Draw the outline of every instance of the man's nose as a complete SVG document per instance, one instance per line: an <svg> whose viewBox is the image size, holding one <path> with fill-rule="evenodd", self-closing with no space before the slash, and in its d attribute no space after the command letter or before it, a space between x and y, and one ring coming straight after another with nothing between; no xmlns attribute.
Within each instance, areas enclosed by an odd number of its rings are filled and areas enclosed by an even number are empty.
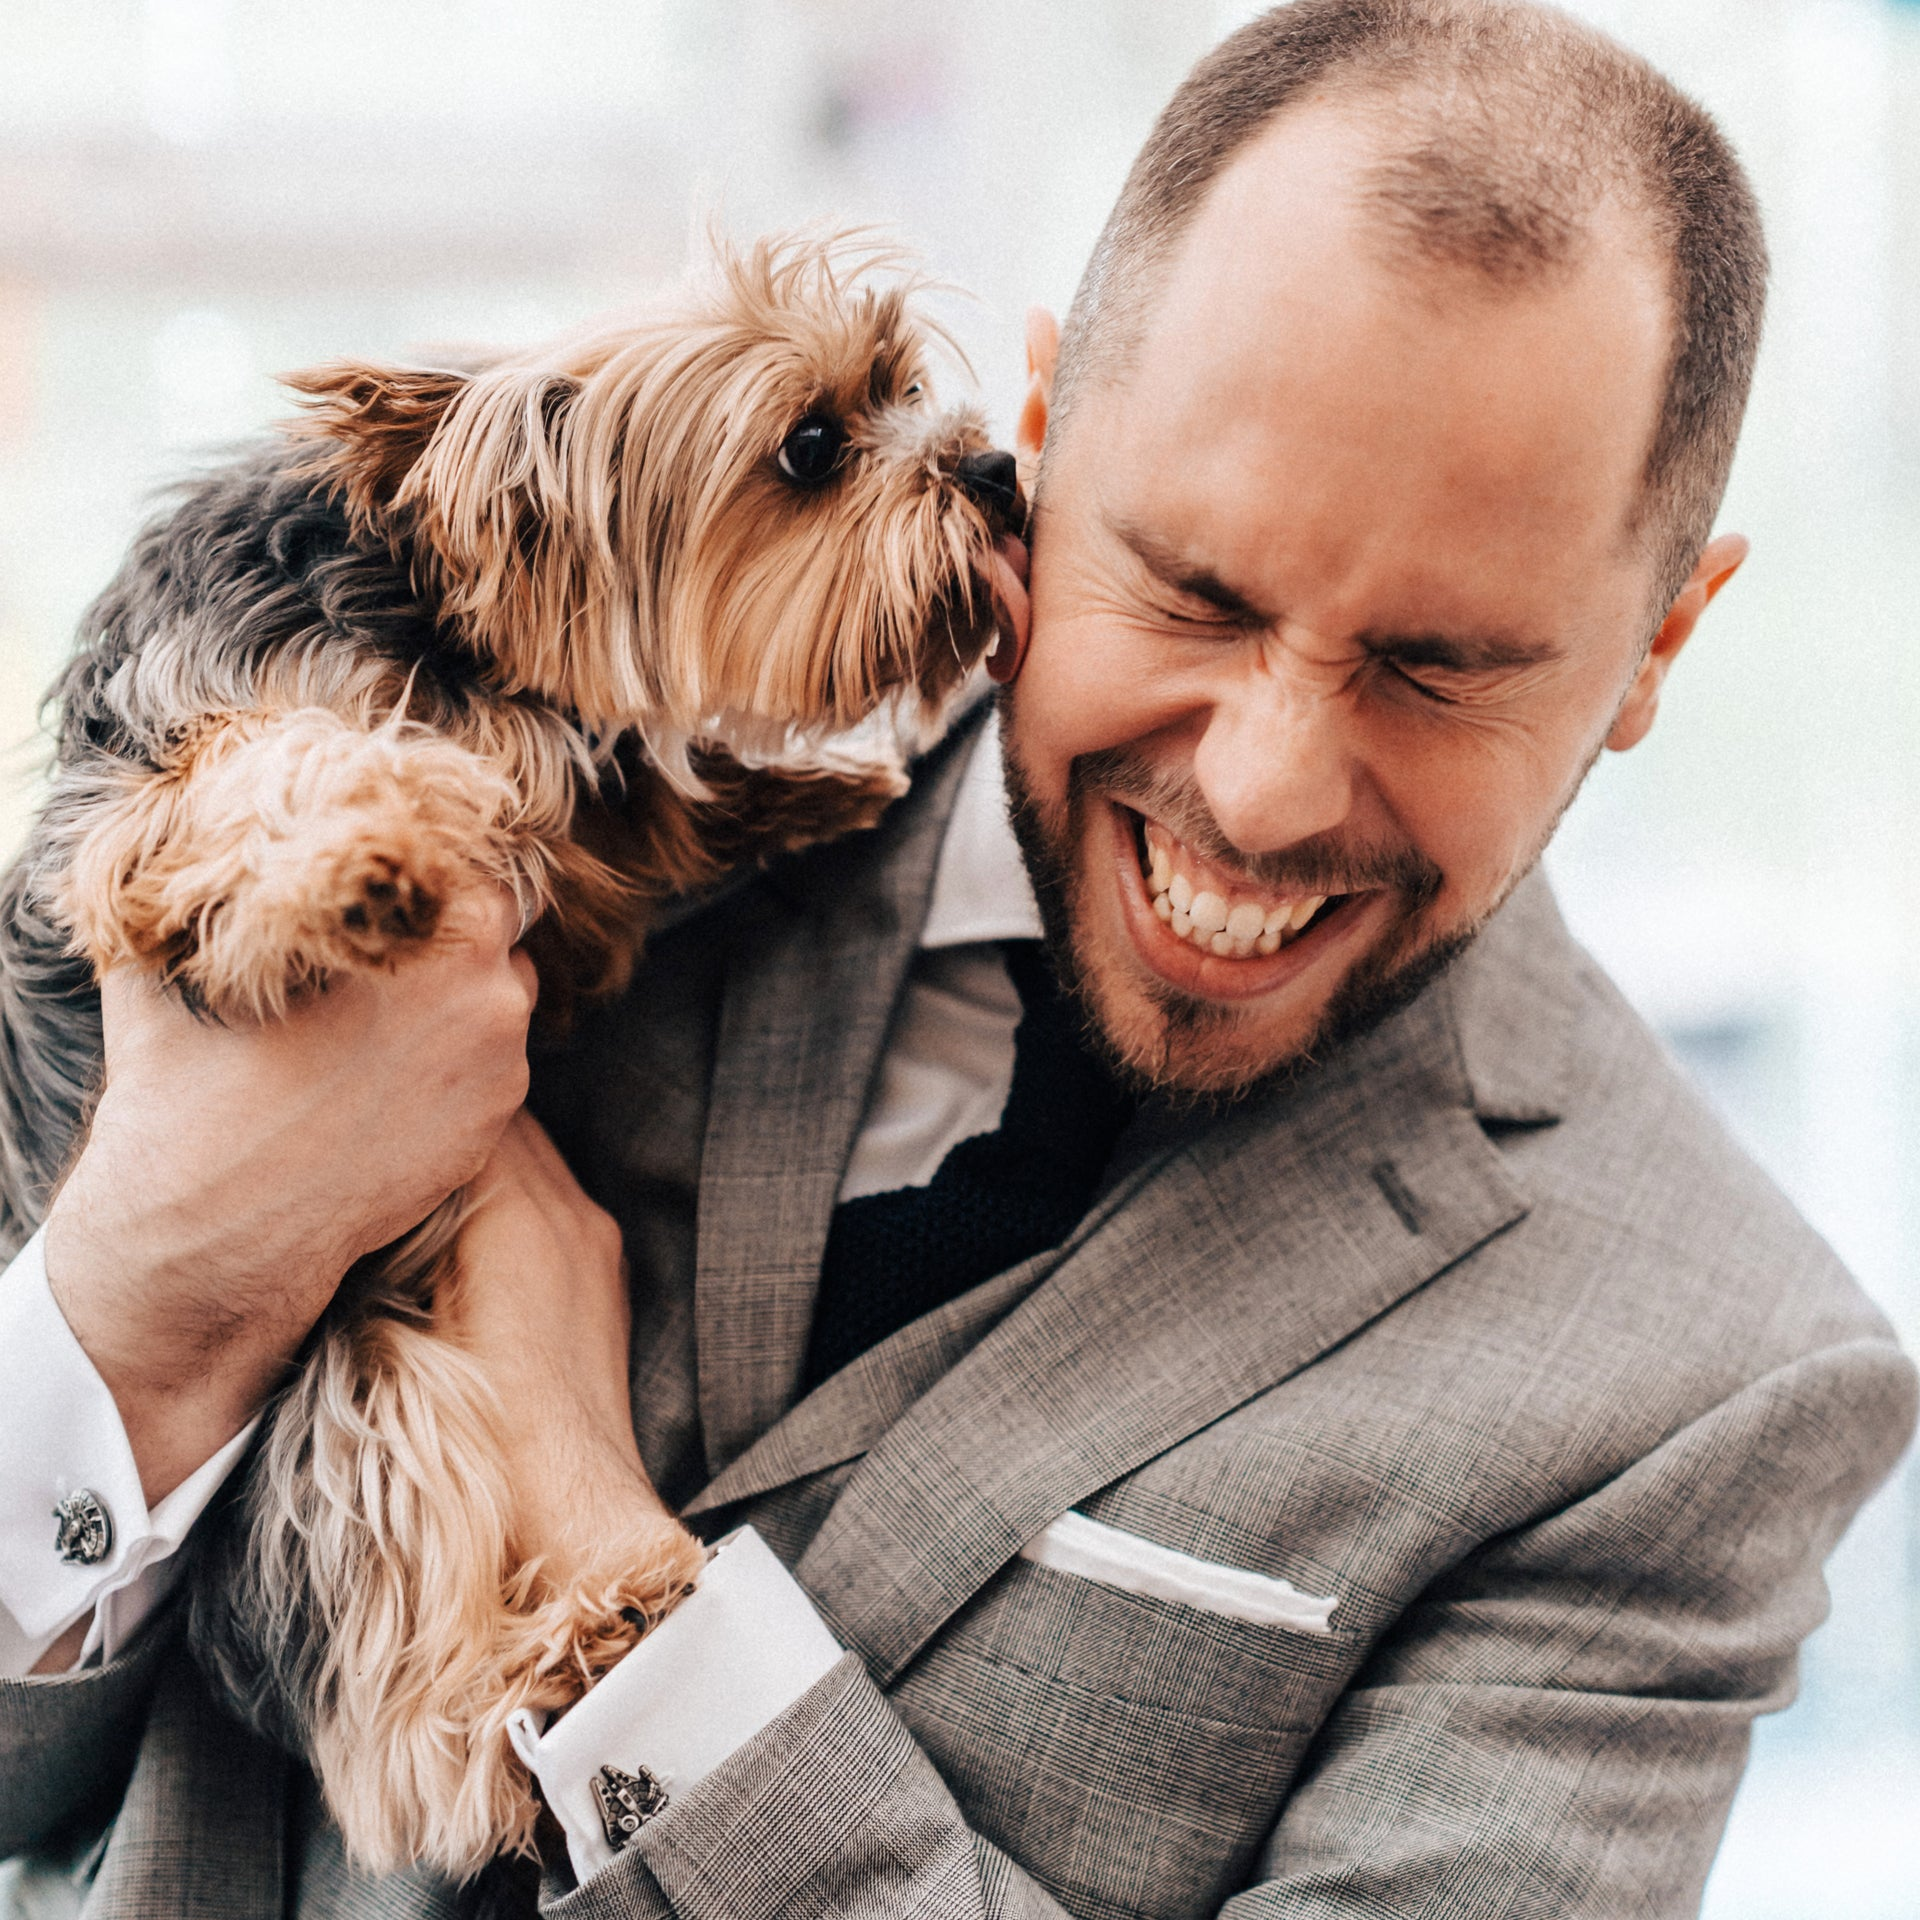
<svg viewBox="0 0 1920 1920"><path fill-rule="evenodd" d="M1354 810L1356 786L1355 746L1344 700L1326 690L1298 685L1287 675L1257 674L1226 691L1214 706L1195 751L1194 773L1217 824L1234 846L1247 853L1275 851L1346 826Z"/></svg>

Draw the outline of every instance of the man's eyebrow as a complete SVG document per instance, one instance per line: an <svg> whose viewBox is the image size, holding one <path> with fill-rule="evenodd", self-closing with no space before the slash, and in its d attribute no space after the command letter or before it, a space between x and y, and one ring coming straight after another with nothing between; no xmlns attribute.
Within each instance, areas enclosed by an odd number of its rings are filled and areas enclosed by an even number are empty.
<svg viewBox="0 0 1920 1920"><path fill-rule="evenodd" d="M1564 649L1553 641L1501 633L1465 634L1418 634L1362 633L1356 642L1370 654L1399 666L1463 672L1517 670L1551 663L1562 657Z"/></svg>
<svg viewBox="0 0 1920 1920"><path fill-rule="evenodd" d="M1161 583L1179 593L1211 606L1228 622L1249 626L1272 626L1276 617L1220 578L1212 568L1198 562L1148 530L1126 522L1114 522L1113 530L1119 539Z"/></svg>

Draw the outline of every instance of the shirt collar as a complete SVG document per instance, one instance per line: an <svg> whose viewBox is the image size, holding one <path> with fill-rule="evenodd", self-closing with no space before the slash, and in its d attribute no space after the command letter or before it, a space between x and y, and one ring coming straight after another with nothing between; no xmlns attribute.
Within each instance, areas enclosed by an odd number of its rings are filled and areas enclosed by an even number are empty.
<svg viewBox="0 0 1920 1920"><path fill-rule="evenodd" d="M1021 853L1008 818L1004 788L998 712L988 714L962 779L941 847L928 914L919 943L923 950L992 941L1042 937L1042 924Z"/></svg>

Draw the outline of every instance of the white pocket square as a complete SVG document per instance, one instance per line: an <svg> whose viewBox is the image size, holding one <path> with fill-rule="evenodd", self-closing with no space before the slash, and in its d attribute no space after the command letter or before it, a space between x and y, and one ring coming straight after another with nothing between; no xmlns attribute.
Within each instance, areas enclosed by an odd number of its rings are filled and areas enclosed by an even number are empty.
<svg viewBox="0 0 1920 1920"><path fill-rule="evenodd" d="M1338 1599L1301 1593L1285 1580L1239 1568L1208 1562L1069 1511L1021 1549L1020 1557L1037 1565L1133 1593L1175 1601L1204 1611L1252 1623L1317 1634L1331 1633L1330 1617Z"/></svg>

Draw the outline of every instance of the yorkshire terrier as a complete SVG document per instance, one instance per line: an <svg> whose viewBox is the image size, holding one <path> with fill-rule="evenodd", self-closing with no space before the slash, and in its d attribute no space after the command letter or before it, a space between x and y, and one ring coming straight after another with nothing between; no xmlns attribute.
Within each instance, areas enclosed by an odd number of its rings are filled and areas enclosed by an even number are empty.
<svg viewBox="0 0 1920 1920"><path fill-rule="evenodd" d="M899 753L852 757L840 738L867 721L927 726L994 637L996 558L1025 515L1010 456L991 450L976 409L934 405L927 361L939 335L902 260L852 237L798 236L720 254L712 272L638 320L464 369L335 364L293 378L307 409L276 442L195 484L142 537L83 625L78 651L56 686L57 750L50 797L0 888L0 1240L23 1241L81 1142L102 1072L97 972L129 963L153 970L208 1019L269 1021L343 972L387 966L430 939L449 893L478 875L519 897L546 1009L620 985L659 902L709 888L732 868L872 822L904 786ZM678 1537L654 1558L559 1578L518 1552L487 1385L441 1326L460 1281L460 1194L410 1234L354 1270L305 1348L193 1580L193 1644L246 1716L307 1752L356 1862L377 1871L419 1861L460 1878L532 1839L536 1803L503 1731L511 1713L575 1700L697 1576L701 1550Z"/></svg>

